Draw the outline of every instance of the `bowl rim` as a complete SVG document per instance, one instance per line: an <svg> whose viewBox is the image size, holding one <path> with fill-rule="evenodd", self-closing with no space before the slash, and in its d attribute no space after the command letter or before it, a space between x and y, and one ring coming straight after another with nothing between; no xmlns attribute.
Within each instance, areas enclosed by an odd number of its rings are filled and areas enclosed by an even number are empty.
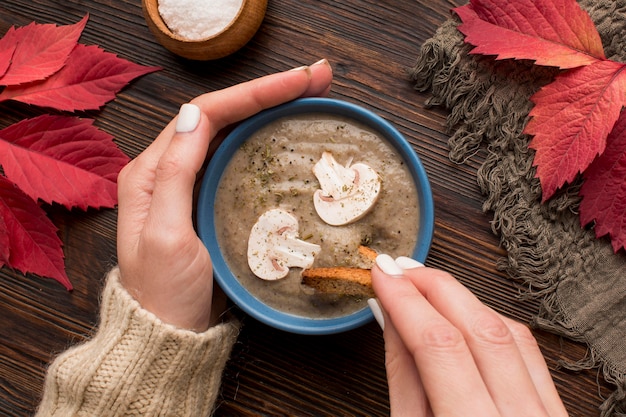
<svg viewBox="0 0 626 417"><path fill-rule="evenodd" d="M368 306L346 316L318 319L299 316L281 311L268 306L251 294L230 271L218 245L215 229L213 205L216 191L223 173L233 154L254 132L276 119L299 114L328 113L350 118L378 132L395 148L405 161L413 179L423 195L418 201L420 212L420 227L418 231L418 238L412 257L424 264L430 248L434 232L434 205L431 187L425 170L416 152L400 132L387 121L370 110L347 101L331 98L300 98L284 104L265 110L241 122L234 130L230 132L214 153L203 176L197 203L197 221L198 233L211 255L214 278L221 288L234 303L247 314L260 321L275 328L293 333L313 335L331 334L347 331L361 326L373 320L373 315Z"/></svg>

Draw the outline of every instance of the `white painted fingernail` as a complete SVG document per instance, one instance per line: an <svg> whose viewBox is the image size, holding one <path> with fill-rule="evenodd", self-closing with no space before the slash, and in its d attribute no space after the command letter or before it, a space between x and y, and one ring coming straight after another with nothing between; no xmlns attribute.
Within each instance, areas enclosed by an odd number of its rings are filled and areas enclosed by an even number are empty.
<svg viewBox="0 0 626 417"><path fill-rule="evenodd" d="M403 269L396 263L392 257L386 254L381 254L376 257L376 263L379 268L385 273L392 276L403 276Z"/></svg>
<svg viewBox="0 0 626 417"><path fill-rule="evenodd" d="M186 103L181 106L177 120L176 125L176 133L184 133L191 132L196 129L200 121L201 111L199 107L195 105L190 103Z"/></svg>
<svg viewBox="0 0 626 417"><path fill-rule="evenodd" d="M418 261L411 258L409 257L401 256L397 258L396 257L395 261L398 266L404 270L417 268L422 267L424 267L424 265Z"/></svg>
<svg viewBox="0 0 626 417"><path fill-rule="evenodd" d="M367 301L368 305L370 308L372 312L374 317L382 330L384 331L385 324L384 320L384 316L382 312L382 309L377 299L373 298L369 298Z"/></svg>

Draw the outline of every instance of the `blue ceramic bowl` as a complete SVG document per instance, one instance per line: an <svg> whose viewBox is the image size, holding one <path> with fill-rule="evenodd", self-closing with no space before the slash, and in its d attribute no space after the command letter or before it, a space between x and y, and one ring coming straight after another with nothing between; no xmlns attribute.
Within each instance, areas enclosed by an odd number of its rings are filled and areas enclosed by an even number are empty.
<svg viewBox="0 0 626 417"><path fill-rule="evenodd" d="M381 134L403 157L416 184L419 199L420 221L413 258L423 263L430 249L434 228L434 209L431 188L425 171L415 151L401 134L391 125L383 119L370 111L351 103L334 99L322 98L306 98L297 100L264 111L243 122L228 135L212 157L202 182L197 209L197 219L199 235L211 254L214 271L214 278L230 299L245 312L256 319L275 328L294 333L316 335L338 333L356 328L371 321L374 317L368 307L342 317L323 319L316 319L292 315L275 309L263 303L249 292L231 272L221 252L214 229L214 199L223 172L233 155L248 138L262 127L279 118L308 113L320 113L333 114L352 119L365 125Z"/></svg>

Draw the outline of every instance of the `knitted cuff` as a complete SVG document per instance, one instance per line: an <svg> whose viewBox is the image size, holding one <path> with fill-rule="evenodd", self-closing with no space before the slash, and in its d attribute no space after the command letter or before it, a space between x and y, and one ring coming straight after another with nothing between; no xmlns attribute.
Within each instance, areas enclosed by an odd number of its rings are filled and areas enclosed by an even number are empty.
<svg viewBox="0 0 626 417"><path fill-rule="evenodd" d="M207 416L212 411L219 389L222 373L238 334L239 322L233 321L215 326L202 333L180 329L159 320L156 316L142 308L121 285L119 279L119 269L115 268L109 274L102 297L100 326L95 335L86 343L73 347L59 356L50 366L46 379L43 399L37 416L95 415L100 416L143 415Z"/></svg>

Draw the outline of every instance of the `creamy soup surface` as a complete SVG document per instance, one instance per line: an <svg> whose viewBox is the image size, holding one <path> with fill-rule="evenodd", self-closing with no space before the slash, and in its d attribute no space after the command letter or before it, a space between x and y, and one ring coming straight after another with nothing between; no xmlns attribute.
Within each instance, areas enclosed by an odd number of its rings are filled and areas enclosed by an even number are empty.
<svg viewBox="0 0 626 417"><path fill-rule="evenodd" d="M225 259L233 273L254 296L276 309L299 316L321 318L343 316L366 307L366 300L361 298L320 294L301 284L301 268L291 268L288 277L274 281L266 281L255 276L249 268L247 260L247 248L250 231L261 214L273 208L281 208L293 214L299 220L299 239L322 246L313 267L362 266L362 260L358 254L358 245L366 245L380 253L386 253L392 256L410 256L413 252L418 231L419 215L417 193L410 174L398 152L374 131L349 119L323 114L307 114L280 119L267 125L253 135L238 149L222 175L218 188L214 207L217 238ZM343 226L331 226L323 222L316 213L313 203L313 194L320 186L312 170L324 151L330 151L340 165L366 163L376 170L382 179L382 188L378 201L366 216L354 223Z"/></svg>

